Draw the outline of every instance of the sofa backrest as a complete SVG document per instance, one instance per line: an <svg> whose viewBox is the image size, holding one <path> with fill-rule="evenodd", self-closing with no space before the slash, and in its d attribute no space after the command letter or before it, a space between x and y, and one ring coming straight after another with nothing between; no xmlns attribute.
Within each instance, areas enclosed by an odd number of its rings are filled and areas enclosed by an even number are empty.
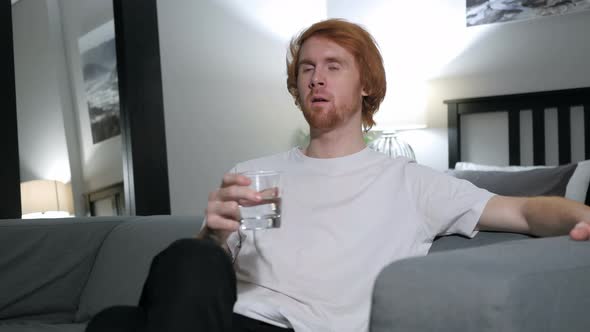
<svg viewBox="0 0 590 332"><path fill-rule="evenodd" d="M111 232L105 240L98 254L90 276L80 298L80 305L75 320L79 322L85 321L106 307L117 305L137 305L153 257L177 239L182 238L195 237L201 226L203 217L150 216L148 217L129 217L126 222L119 225Z"/></svg>
<svg viewBox="0 0 590 332"><path fill-rule="evenodd" d="M73 318L79 303L79 298L94 263L98 251L108 233L117 226L120 220L113 218L67 218L69 219L0 220L0 320L32 318L53 321L67 321Z"/></svg>

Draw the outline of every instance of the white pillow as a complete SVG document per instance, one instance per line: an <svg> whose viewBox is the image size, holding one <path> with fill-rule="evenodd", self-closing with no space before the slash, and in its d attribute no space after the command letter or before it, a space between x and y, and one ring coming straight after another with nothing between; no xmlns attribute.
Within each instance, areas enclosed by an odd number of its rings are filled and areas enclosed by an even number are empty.
<svg viewBox="0 0 590 332"><path fill-rule="evenodd" d="M455 170L459 170L464 171L462 170L479 171L502 171L507 172L520 171L524 171L542 168L550 168L555 166L503 166L487 165L468 162L457 162L455 166Z"/></svg>
<svg viewBox="0 0 590 332"><path fill-rule="evenodd" d="M585 204L586 197L590 183L590 160L586 160L577 163L577 166L568 183L566 189L565 197ZM467 162L457 162L455 166L455 170L487 171L502 171L509 172L530 170L534 169L556 167L554 166L500 166L486 165Z"/></svg>

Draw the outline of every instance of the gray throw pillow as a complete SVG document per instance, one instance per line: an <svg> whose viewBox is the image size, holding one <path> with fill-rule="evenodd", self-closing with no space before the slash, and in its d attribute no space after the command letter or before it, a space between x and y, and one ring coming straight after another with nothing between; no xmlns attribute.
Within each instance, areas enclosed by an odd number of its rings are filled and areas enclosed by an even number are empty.
<svg viewBox="0 0 590 332"><path fill-rule="evenodd" d="M481 171L455 170L448 172L452 175L458 178L467 180L479 187L487 190L493 193L506 196L565 196L566 188L569 180L576 169L577 164L569 164L563 166L522 171L509 172L497 171Z"/></svg>

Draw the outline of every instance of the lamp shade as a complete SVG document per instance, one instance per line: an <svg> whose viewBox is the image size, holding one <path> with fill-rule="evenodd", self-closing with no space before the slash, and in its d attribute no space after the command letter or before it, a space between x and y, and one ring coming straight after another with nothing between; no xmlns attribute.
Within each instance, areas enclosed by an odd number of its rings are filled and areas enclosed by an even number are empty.
<svg viewBox="0 0 590 332"><path fill-rule="evenodd" d="M52 212L61 212L61 216L73 214L73 201L71 185L62 183L63 182L52 180L33 180L21 183L21 207L23 216L34 214L40 214L40 217L48 217L47 213Z"/></svg>

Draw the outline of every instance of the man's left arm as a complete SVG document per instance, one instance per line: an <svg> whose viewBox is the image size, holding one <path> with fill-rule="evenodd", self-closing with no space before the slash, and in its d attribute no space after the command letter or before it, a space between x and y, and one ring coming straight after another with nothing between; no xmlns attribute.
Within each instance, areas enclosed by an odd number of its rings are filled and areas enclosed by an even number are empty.
<svg viewBox="0 0 590 332"><path fill-rule="evenodd" d="M555 236L569 234L573 240L590 240L590 207L578 202L558 197L509 197L496 195L491 198L484 209L478 224L479 230L504 231L508 232L525 233L537 236Z"/></svg>

